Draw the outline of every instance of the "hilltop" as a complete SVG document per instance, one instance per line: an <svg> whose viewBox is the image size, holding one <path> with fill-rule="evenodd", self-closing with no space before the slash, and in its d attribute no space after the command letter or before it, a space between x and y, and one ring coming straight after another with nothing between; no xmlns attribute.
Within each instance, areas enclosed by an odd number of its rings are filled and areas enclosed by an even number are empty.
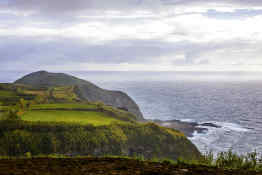
<svg viewBox="0 0 262 175"><path fill-rule="evenodd" d="M13 83L17 84L29 86L38 89L57 87L69 87L67 86L73 87L73 92L77 95L79 99L82 99L94 102L100 101L107 105L110 105L114 107L124 109L132 113L137 116L139 120L143 120L143 116L138 106L126 93L119 91L111 91L103 89L99 87L88 81L77 78L73 76L62 73L52 73L45 71L39 71L27 75L18 80Z"/></svg>

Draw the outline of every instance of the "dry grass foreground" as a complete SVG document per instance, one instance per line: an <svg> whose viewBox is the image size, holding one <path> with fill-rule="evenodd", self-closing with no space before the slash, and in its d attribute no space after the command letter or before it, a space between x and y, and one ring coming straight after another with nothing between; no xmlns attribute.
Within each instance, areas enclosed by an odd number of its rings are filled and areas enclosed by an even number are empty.
<svg viewBox="0 0 262 175"><path fill-rule="evenodd" d="M224 170L213 167L209 167L197 165L187 165L183 164L179 165L174 165L167 162L160 163L154 162L145 161L141 161L133 159L113 158L46 158L33 158L31 159L20 159L0 160L0 175L20 175L24 174L29 175L61 175L80 175L84 174L91 175L260 175L262 174L254 171L236 170Z"/></svg>

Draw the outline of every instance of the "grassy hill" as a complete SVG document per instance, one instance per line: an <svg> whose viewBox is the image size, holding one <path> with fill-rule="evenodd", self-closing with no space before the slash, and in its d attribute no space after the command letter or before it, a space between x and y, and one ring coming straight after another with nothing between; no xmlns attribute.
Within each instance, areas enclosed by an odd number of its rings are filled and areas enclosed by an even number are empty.
<svg viewBox="0 0 262 175"><path fill-rule="evenodd" d="M133 99L129 97L126 93L119 91L114 91L103 89L90 82L67 74L61 73L54 73L43 71L37 71L39 72L34 72L23 77L16 81L15 82L16 85L30 86L36 89L48 89L48 95L52 97L57 100L59 99L62 100L86 100L94 102L96 101L100 101L107 105L113 106L117 108L124 108L137 117L138 119L143 120L143 116L138 106Z"/></svg>
<svg viewBox="0 0 262 175"><path fill-rule="evenodd" d="M20 99L26 99L28 104L30 104L30 110L26 111L20 116L22 120L29 121L56 122L65 122L83 124L92 124L96 126L106 124L110 124L114 122L133 121L137 118L134 115L125 111L108 106L106 106L101 103L93 103L79 99L77 95L74 92L74 86L66 87L57 87L45 89L36 89L28 87L11 84L0 84L0 102L2 106L0 110L7 110L8 106L11 106L19 103Z"/></svg>
<svg viewBox="0 0 262 175"><path fill-rule="evenodd" d="M180 132L175 130L162 127L152 123L143 122L139 122L136 116L129 112L123 109L119 109L112 106L107 106L100 102L91 102L81 99L74 90L75 86L68 86L45 88L35 88L27 86L12 84L0 84L0 103L2 103L2 114L10 110L9 107L15 105L25 109L17 111L18 119L14 120L7 120L4 114L0 119L0 156L22 156L29 152L33 155L42 155L55 154L70 155L74 156L79 155L87 155L100 156L109 155L142 156L146 158L150 158L157 157L175 159L181 157L185 159L196 159L200 158L200 154L196 147Z"/></svg>

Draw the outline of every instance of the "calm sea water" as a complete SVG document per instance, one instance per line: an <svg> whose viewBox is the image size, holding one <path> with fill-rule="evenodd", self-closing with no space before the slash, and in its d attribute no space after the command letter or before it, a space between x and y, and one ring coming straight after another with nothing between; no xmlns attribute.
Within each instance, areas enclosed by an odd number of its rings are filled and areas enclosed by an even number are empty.
<svg viewBox="0 0 262 175"><path fill-rule="evenodd" d="M193 121L201 123L208 122L212 122L222 127L220 128L215 128L207 127L209 132L202 134L195 134L191 139L202 152L210 150L216 152L225 151L231 148L238 153L246 153L256 150L262 153L262 74L258 73L243 73L239 72L231 73L217 73L209 72L207 73L193 72L102 72L67 72L82 78L91 81L104 88L124 91L130 95L137 103L140 107L146 119L159 119L163 120L176 119L187 121ZM0 82L12 81L27 72L2 72L0 75Z"/></svg>

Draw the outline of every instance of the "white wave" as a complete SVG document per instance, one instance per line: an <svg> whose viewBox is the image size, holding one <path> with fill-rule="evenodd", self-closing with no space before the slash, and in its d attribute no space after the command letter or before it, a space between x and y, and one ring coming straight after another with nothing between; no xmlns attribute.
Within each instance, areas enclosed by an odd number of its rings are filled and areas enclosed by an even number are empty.
<svg viewBox="0 0 262 175"><path fill-rule="evenodd" d="M195 120L193 119L180 119L181 122L195 122Z"/></svg>
<svg viewBox="0 0 262 175"><path fill-rule="evenodd" d="M236 143L238 142L242 134L249 131L249 130L237 124L225 122L215 122L211 121L213 122L204 122L207 123L212 123L216 125L221 126L221 128L217 128L208 126L201 126L202 128L206 128L209 130L205 133L200 133L194 132L193 137L189 138L199 149L201 152L206 153L204 152L211 150L215 152L213 153L217 153L222 151L226 151L230 148Z"/></svg>
<svg viewBox="0 0 262 175"><path fill-rule="evenodd" d="M194 136L190 138L191 140L198 141L205 143L207 145L211 144L213 141L217 140L219 129L220 128L206 127L204 128L208 128L208 131L204 133L199 133L196 131L194 131L193 135Z"/></svg>
<svg viewBox="0 0 262 175"><path fill-rule="evenodd" d="M222 127L222 129L224 129L228 131L245 132L247 132L250 130L246 128L245 128L238 124L225 122L216 122L217 124L218 125Z"/></svg>
<svg viewBox="0 0 262 175"><path fill-rule="evenodd" d="M163 123L160 125L167 127L171 125L171 123L167 122Z"/></svg>
<svg viewBox="0 0 262 175"><path fill-rule="evenodd" d="M199 123L200 125L205 123L209 123L214 124L222 128L219 128L227 131L245 132L247 132L250 130L238 124L226 122L225 122L209 121L207 122ZM206 126L200 126L200 127L209 129L214 127Z"/></svg>

